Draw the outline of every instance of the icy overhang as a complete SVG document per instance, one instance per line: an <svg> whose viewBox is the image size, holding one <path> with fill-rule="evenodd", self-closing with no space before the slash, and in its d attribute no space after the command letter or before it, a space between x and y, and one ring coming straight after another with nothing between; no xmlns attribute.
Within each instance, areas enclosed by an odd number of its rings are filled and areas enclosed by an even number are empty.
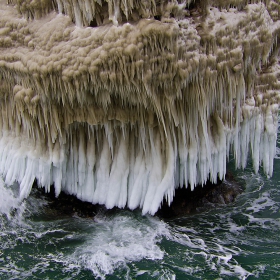
<svg viewBox="0 0 280 280"><path fill-rule="evenodd" d="M245 1L229 1L226 6L220 1L103 1L51 0L23 1L0 1L0 132L0 171L9 185L18 180L22 199L28 195L34 180L47 190L54 184L57 196L62 190L89 202L104 204L109 208L127 206L131 209L141 207L144 213L155 213L165 197L171 203L176 188L190 185L192 189L198 184L203 184L208 180L214 182L225 177L227 156L232 149L238 167L246 167L247 157L251 152L255 171L262 165L264 172L272 176L276 142L279 99L279 64L280 4L276 1L254 1L253 5Z"/></svg>

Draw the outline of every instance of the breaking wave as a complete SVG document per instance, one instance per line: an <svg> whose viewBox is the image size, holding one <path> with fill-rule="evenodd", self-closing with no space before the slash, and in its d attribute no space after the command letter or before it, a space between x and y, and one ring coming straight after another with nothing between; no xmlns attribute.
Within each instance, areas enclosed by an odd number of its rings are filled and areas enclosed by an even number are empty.
<svg viewBox="0 0 280 280"><path fill-rule="evenodd" d="M228 279L273 278L279 275L280 242L278 237L280 229L280 192L278 188L278 177L267 179L261 175L255 175L248 168L237 176L246 182L246 190L238 198L236 202L228 206L219 206L206 212L170 220L162 220L148 215L142 216L140 211L116 210L107 211L103 209L93 218L84 218L61 215L49 207L47 200L32 191L31 196L23 201L19 201L17 188L6 189L4 184L0 184L1 198L1 229L0 276L5 275L6 279L78 279L184 279L189 278L204 279L206 274L208 279ZM274 162L278 168L279 160Z"/></svg>

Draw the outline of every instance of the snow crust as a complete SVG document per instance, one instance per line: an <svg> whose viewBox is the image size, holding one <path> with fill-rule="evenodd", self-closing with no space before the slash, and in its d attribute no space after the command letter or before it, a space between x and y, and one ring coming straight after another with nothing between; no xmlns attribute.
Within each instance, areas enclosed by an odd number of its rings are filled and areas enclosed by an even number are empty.
<svg viewBox="0 0 280 280"><path fill-rule="evenodd" d="M255 1L251 5L245 1L229 1L230 5L214 0L203 6L191 1L87 1L65 0L43 1L0 1L0 172L9 186L15 181L20 182L20 195L22 199L29 195L34 180L48 191L53 183L57 196L63 190L83 200L95 203L105 204L107 208L117 207L142 208L143 213L156 213L164 198L171 204L176 188L189 185L193 189L196 185L224 178L226 171L226 160L232 150L238 168L245 168L248 155L252 155L255 173L261 164L267 176L272 176L276 142L280 87L279 46L280 22L280 4L276 1Z"/></svg>

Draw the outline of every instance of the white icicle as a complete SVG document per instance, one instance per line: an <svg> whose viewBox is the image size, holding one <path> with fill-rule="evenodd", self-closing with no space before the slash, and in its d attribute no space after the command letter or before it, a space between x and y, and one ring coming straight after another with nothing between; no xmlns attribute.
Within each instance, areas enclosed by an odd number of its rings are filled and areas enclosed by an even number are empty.
<svg viewBox="0 0 280 280"><path fill-rule="evenodd" d="M255 172L261 167L268 176L272 175L276 144L280 95L279 86L280 82L279 45L277 41L280 35L280 15L275 12L280 6L275 0L259 1L237 0L237 7L221 0L202 1L152 0L94 0L10 1L0 0L0 173L7 186L19 182L21 199L28 196L34 181L48 193L53 185L57 197L63 191L85 201L102 204L109 208L117 207L134 209L141 208L144 214L148 213L155 214L164 200L170 205L177 187L188 187L192 190L198 185L204 185L209 181L214 183L225 178L227 160L231 151L235 158L236 167L246 168L247 158L251 155ZM189 11L191 2L196 8Z"/></svg>

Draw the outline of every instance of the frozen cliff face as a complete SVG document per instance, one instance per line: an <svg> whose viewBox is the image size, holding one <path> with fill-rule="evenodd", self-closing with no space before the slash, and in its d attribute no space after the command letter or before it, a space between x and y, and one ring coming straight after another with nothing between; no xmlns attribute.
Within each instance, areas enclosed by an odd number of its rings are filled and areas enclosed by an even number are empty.
<svg viewBox="0 0 280 280"><path fill-rule="evenodd" d="M0 171L7 185L19 181L21 198L28 196L34 180L47 191L54 184L57 196L62 190L86 201L103 204L109 208L128 206L131 210L141 206L143 213L155 213L165 197L170 204L173 198L175 188L190 185L192 189L198 184L203 184L208 180L214 182L225 177L227 158L231 149L234 154L237 167L245 168L247 157L251 152L255 171L262 165L264 172L272 176L275 152L280 86L279 46L280 24L280 1L211 0L207 1L119 0L7 0L0 0Z"/></svg>

